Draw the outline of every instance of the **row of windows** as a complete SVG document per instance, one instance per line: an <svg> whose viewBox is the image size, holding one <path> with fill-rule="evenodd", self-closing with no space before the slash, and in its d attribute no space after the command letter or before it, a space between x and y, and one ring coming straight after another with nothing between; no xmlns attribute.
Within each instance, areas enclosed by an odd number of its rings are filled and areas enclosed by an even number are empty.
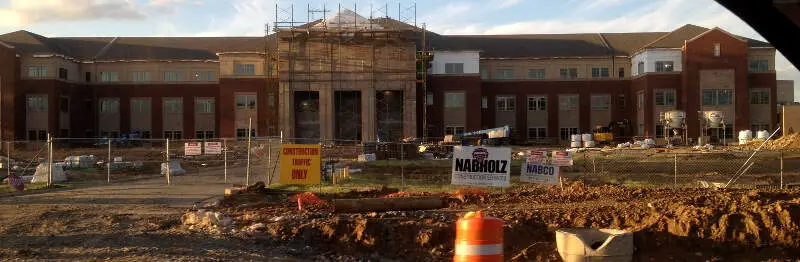
<svg viewBox="0 0 800 262"><path fill-rule="evenodd" d="M47 137L47 133L46 130L31 129L32 130L28 130L27 139L30 140L35 140L46 141ZM212 139L216 138L216 132L212 130L200 130L195 132L194 139ZM178 140L183 139L183 131L179 130L165 130L163 133L163 138L167 139ZM113 138L120 138L120 132L116 131L100 131L99 133L100 137ZM138 130L139 135L138 138L147 139L153 138L150 130ZM244 129L236 129L236 137L239 139L247 139L247 128ZM61 129L59 132L59 137L69 137L69 129ZM268 127L269 135L276 135L275 127ZM251 129L251 136L256 137L256 129ZM462 127L461 133L463 133L463 129Z"/></svg>
<svg viewBox="0 0 800 262"><path fill-rule="evenodd" d="M47 77L48 71L48 66L42 65L34 65L32 66L28 66L28 77L31 78L39 79ZM213 81L215 73L212 71L192 71L189 78L194 81ZM130 73L129 81L138 82L145 82L152 81L151 72L145 71L135 71ZM108 71L106 72L100 72L98 80L101 82L117 82L121 80L118 72ZM175 71L166 71L161 79L165 81L183 81L183 72ZM65 80L70 80L68 70L64 68L58 68L58 79ZM92 79L90 72L86 72L86 81L91 83Z"/></svg>
<svg viewBox="0 0 800 262"><path fill-rule="evenodd" d="M26 99L27 112L43 112L48 110L48 97L45 95L29 95ZM99 101L99 112L106 114L119 113L119 98L101 98ZM236 96L237 110L256 109L256 94L240 94ZM149 113L151 106L151 98L131 98L130 103L132 113ZM195 98L195 112L200 113L211 113L215 112L215 98ZM166 98L163 100L164 112L170 114L181 114L183 109L182 106L183 98ZM58 106L60 112L69 113L69 97L60 97ZM267 102L270 109L275 107L275 93L268 93Z"/></svg>
<svg viewBox="0 0 800 262"><path fill-rule="evenodd" d="M578 68L561 68L559 71L559 78L563 80L573 80L578 78ZM611 70L606 67L595 67L591 69L591 78L609 78ZM496 79L515 79L515 73L514 69L497 69L493 78ZM546 79L546 69L528 69L528 79L534 79L539 80ZM618 78L624 78L624 68L618 68ZM482 71L482 78L487 80L488 76L486 71ZM446 68L446 73L448 73Z"/></svg>

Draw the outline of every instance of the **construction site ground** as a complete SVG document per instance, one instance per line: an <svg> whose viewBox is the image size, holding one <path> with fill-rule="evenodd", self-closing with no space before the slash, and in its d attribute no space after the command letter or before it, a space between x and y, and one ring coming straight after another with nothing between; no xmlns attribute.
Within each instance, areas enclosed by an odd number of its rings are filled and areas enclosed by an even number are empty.
<svg viewBox="0 0 800 262"><path fill-rule="evenodd" d="M222 198L224 188L244 183L245 170L242 164L230 165L228 182L223 181L222 169L215 167L190 171L185 175L172 177L170 186L163 177L154 173L128 177L112 176L112 184L106 184L103 170L68 172L69 186L61 189L0 194L0 257L23 261L56 260L173 261L452 261L456 219L468 211L483 210L486 214L505 219L505 256L508 261L558 261L554 231L566 227L615 228L634 231L635 261L745 261L800 259L800 193L797 189L776 190L696 188L696 180L726 181L743 161L735 152L710 152L711 160L690 165L685 164L701 156L679 155L682 166L680 188L670 188L675 155L684 151L652 149L603 156L595 164L586 159L576 159L575 166L562 169L566 181L563 187L528 184L518 182L522 159L515 160L512 169L512 187L504 189L489 188L467 190L450 184L450 160L380 161L350 165L360 171L334 185L304 187L300 186L277 185ZM334 199L387 197L444 196L449 204L446 208L431 210L350 213L336 213L331 203ZM764 158L741 180L741 184L775 183L776 152L765 152ZM235 221L227 227L185 223L186 214L196 214L198 209L217 213ZM301 212L292 196L311 191L325 203L306 202ZM800 162L786 161L785 181L800 181ZM265 166L253 165L251 182L265 180ZM796 157L786 153L787 160Z"/></svg>

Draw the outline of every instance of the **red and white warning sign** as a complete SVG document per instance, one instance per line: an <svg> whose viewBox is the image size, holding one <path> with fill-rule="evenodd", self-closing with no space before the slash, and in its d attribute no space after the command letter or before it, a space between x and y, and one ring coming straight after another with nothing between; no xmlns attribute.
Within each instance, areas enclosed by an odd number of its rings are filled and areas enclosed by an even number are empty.
<svg viewBox="0 0 800 262"><path fill-rule="evenodd" d="M186 156L198 156L202 154L202 143L200 142L186 142L185 145L184 151Z"/></svg>
<svg viewBox="0 0 800 262"><path fill-rule="evenodd" d="M551 164L555 166L571 166L573 165L573 161L572 156L569 152L563 151L553 151L552 157Z"/></svg>

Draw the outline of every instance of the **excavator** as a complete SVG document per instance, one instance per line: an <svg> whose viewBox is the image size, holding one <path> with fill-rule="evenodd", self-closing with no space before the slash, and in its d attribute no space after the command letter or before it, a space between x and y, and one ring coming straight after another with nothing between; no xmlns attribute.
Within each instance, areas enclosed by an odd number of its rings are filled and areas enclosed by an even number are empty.
<svg viewBox="0 0 800 262"><path fill-rule="evenodd" d="M597 125L593 131L593 135L595 142L599 145L610 145L614 143L614 133L615 129L619 128L623 128L628 125L628 120L626 119L622 121L614 121L610 122L607 126L603 126Z"/></svg>

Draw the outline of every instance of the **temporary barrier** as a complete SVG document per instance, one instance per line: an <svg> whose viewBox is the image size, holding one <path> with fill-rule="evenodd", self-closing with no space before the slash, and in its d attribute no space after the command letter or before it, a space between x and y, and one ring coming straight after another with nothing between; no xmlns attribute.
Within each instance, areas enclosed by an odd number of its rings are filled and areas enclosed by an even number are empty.
<svg viewBox="0 0 800 262"><path fill-rule="evenodd" d="M622 230L610 229L595 229L571 228L569 229L559 229L556 233L557 248L560 255L563 260L568 262L591 261L612 261L616 262L631 261L633 252L633 237L632 233Z"/></svg>
<svg viewBox="0 0 800 262"><path fill-rule="evenodd" d="M454 262L486 262L503 261L503 220L495 217L485 217L481 211L467 213L463 218L457 220L454 256Z"/></svg>

